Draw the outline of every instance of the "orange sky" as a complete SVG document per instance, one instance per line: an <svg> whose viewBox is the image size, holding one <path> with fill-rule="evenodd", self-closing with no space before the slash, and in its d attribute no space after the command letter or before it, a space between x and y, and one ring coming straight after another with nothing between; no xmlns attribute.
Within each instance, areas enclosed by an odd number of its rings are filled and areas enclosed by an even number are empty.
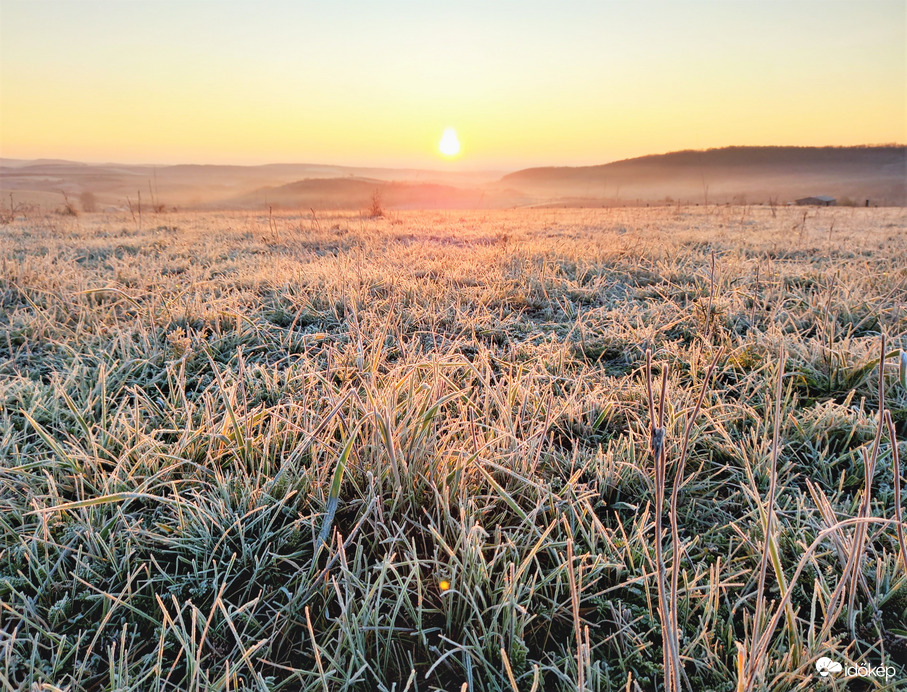
<svg viewBox="0 0 907 692"><path fill-rule="evenodd" d="M478 169L551 164L590 164L649 153L737 144L843 145L907 141L905 98L905 3L878 0L651 2L338 2L324 7L314 3L205 1L59 2L0 0L0 156L18 158L52 157L92 161L234 163L299 162ZM437 151L444 128L455 127L463 150L450 160Z"/></svg>

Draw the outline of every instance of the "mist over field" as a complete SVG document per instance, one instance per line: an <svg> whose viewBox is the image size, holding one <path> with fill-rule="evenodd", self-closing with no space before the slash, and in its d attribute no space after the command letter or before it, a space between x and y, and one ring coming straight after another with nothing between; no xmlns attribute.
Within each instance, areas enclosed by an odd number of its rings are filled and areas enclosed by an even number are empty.
<svg viewBox="0 0 907 692"><path fill-rule="evenodd" d="M460 172L382 168L362 168L307 164L277 164L261 166L139 166L87 164L59 161L0 161L0 195L7 203L35 204L48 210L59 207L65 195L76 201L87 192L97 206L122 208L144 196L147 209L161 203L166 207L211 209L366 210L376 194L388 209L486 209L554 205L575 207L729 203L788 204L799 198L820 195L833 196L844 204L883 206L907 204L907 147L894 145L870 147L737 147L649 156L588 167L531 168L505 174L494 171Z"/></svg>

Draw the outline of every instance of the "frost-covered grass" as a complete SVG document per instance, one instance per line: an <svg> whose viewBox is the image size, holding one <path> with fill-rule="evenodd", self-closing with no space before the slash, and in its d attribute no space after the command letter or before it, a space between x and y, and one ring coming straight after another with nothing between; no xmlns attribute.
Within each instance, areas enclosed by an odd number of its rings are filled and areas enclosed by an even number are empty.
<svg viewBox="0 0 907 692"><path fill-rule="evenodd" d="M0 687L27 690L461 690L785 690L813 688L817 658L896 667L897 678L850 681L853 687L897 689L907 678L907 564L897 530L895 436L907 437L907 390L899 380L899 349L907 348L907 213L899 209L714 208L401 212L374 219L342 214L145 214L142 228L128 215L20 218L0 228ZM882 335L887 338L884 378L879 378Z"/></svg>

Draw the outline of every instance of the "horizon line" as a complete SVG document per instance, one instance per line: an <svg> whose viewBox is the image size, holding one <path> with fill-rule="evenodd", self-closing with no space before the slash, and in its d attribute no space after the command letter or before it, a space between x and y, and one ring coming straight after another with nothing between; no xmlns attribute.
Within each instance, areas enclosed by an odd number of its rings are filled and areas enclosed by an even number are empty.
<svg viewBox="0 0 907 692"><path fill-rule="evenodd" d="M645 158L692 152L705 152L735 149L846 149L897 148L907 147L907 143L891 142L845 145L830 144L822 145L773 144L769 145L758 145L736 144L702 148L684 148L667 151L655 152L591 163L542 163L516 167L502 166L495 166L468 168L460 167L445 170L443 163L437 168L415 165L357 164L304 161L273 161L262 163L201 163L193 161L158 163L106 160L83 160L45 156L29 158L6 156L0 155L0 165L7 161L27 163L50 162L94 166L113 165L149 168L165 168L186 166L211 167L260 168L274 166L319 166L350 169L372 169L405 170L451 174L462 174L499 173L541 168L582 168L599 166Z"/></svg>

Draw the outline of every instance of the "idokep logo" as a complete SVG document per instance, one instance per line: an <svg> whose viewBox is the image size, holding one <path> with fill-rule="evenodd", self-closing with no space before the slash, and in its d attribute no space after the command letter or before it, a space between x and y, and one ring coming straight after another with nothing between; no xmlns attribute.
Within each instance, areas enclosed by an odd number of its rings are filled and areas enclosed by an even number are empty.
<svg viewBox="0 0 907 692"><path fill-rule="evenodd" d="M844 669L841 663L834 661L828 657L822 657L816 661L815 667L820 676L826 677L834 673L839 673Z"/></svg>
<svg viewBox="0 0 907 692"><path fill-rule="evenodd" d="M822 677L836 676L840 674L847 678L854 677L879 677L887 680L894 677L897 672L894 666L879 666L873 667L865 665L853 666L847 666L846 668L840 663L828 657L821 657L816 661L815 666L818 674Z"/></svg>

